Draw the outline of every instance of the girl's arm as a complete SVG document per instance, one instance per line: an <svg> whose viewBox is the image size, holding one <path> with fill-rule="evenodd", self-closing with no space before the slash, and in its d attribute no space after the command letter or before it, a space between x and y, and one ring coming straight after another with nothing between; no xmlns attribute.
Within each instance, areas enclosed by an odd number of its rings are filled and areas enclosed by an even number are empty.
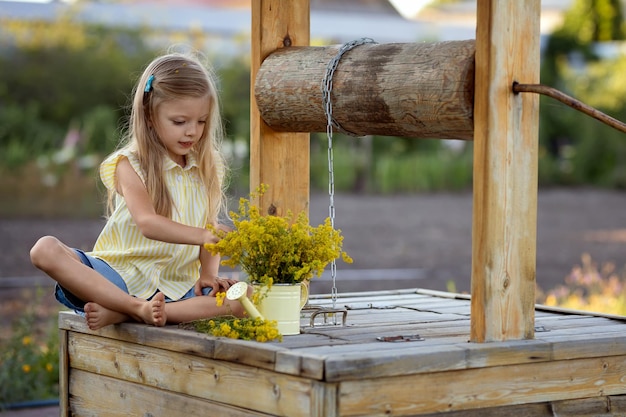
<svg viewBox="0 0 626 417"><path fill-rule="evenodd" d="M201 264L201 272L199 280L195 283L194 291L197 296L202 295L202 288L210 287L214 289L210 293L211 296L215 296L219 292L226 291L231 285L235 284L238 280L218 277L218 272L220 260L220 255L213 255L202 247L199 248L200 252L199 257Z"/></svg>
<svg viewBox="0 0 626 417"><path fill-rule="evenodd" d="M169 243L199 245L206 243L216 243L219 239L207 229L189 226L177 222L156 213L149 195L142 181L126 158L120 158L116 168L117 190L124 198L129 211L140 232L147 238Z"/></svg>

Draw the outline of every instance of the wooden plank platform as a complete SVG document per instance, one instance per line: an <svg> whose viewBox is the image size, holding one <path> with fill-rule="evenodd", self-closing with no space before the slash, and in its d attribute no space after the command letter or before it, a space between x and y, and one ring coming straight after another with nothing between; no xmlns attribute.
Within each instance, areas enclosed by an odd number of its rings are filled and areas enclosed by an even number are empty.
<svg viewBox="0 0 626 417"><path fill-rule="evenodd" d="M626 416L626 318L536 307L536 339L486 343L470 343L470 301L468 296L415 289L379 292L341 294L334 306L348 309L346 325L322 324L318 314L316 327L310 327L310 317L315 308L333 306L328 295L311 296L308 309L302 313L303 334L284 337L283 343L260 343L218 338L171 326L161 328L131 323L109 326L98 331L89 331L81 317L63 311L59 318L61 337L61 414L111 416L143 415L158 416L208 415L231 416L435 416L619 416ZM398 337L415 341L387 342L377 339Z"/></svg>

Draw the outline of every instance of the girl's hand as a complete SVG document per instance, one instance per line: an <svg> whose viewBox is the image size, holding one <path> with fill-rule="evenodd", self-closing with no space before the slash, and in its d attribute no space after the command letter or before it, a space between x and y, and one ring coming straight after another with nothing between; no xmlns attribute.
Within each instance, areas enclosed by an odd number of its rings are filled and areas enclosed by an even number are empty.
<svg viewBox="0 0 626 417"><path fill-rule="evenodd" d="M238 280L230 278L214 276L206 276L202 277L196 281L194 288L194 292L196 296L202 296L202 289L207 287L211 287L212 291L208 295L215 297L218 292L224 292L228 290L231 286L238 282Z"/></svg>
<svg viewBox="0 0 626 417"><path fill-rule="evenodd" d="M221 238L212 231L210 229L206 229L205 240L205 245L206 243L213 244L218 242ZM214 227L215 231L228 233L233 229L223 224L215 224Z"/></svg>
<svg viewBox="0 0 626 417"><path fill-rule="evenodd" d="M214 234L211 230L207 229L206 229L205 233L204 244L202 245L209 244L215 244L215 243L219 242L220 238Z"/></svg>

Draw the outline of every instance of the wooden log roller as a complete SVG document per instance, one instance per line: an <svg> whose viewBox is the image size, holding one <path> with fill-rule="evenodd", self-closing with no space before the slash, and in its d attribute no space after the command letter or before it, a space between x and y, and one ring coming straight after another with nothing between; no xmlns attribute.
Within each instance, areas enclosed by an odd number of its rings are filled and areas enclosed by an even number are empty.
<svg viewBox="0 0 626 417"><path fill-rule="evenodd" d="M457 139L473 140L474 74L475 40L431 43L393 44L365 44L352 49L343 56L334 74L332 91L333 117L343 129L356 136L377 135L424 138ZM280 132L326 132L327 121L323 106L321 85L328 64L337 53L339 46L322 47L290 47L277 49L264 60L256 76L254 94L262 119L274 130Z"/></svg>

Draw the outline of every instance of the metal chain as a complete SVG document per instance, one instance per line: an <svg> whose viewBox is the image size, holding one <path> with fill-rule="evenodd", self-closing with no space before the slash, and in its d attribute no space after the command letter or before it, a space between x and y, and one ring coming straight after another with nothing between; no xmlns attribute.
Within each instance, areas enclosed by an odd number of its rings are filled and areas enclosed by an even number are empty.
<svg viewBox="0 0 626 417"><path fill-rule="evenodd" d="M358 136L342 128L340 124L333 118L332 99L331 95L333 87L333 76L343 55L352 49L360 45L376 42L369 38L362 38L343 44L333 59L329 60L322 83L322 100L327 121L326 131L328 142L328 163L329 185L329 216L333 230L335 223L334 188L334 167L333 144L333 128L343 133L354 136ZM330 265L332 284L331 296L333 309L335 309L338 294L336 284L336 262L334 259Z"/></svg>

